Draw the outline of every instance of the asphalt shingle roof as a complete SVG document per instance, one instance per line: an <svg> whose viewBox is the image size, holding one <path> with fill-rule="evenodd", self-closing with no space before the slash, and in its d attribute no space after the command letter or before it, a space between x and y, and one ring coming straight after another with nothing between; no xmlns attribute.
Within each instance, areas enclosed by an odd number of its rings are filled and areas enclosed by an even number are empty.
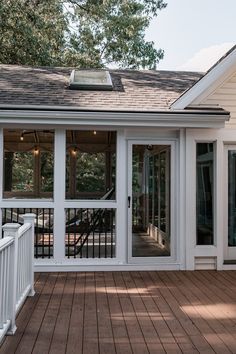
<svg viewBox="0 0 236 354"><path fill-rule="evenodd" d="M11 65L0 65L0 105L23 105L66 106L89 109L130 110L164 110L168 109L173 101L177 99L180 95L202 77L203 73L194 72L160 71L110 70L114 91L102 91L70 90L68 87L71 68L49 68L43 67L39 68Z"/></svg>

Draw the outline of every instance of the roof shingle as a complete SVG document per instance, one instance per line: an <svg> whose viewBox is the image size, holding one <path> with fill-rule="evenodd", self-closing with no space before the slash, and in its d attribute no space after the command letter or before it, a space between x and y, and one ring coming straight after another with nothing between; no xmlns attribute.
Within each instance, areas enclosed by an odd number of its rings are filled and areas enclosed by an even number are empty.
<svg viewBox="0 0 236 354"><path fill-rule="evenodd" d="M130 110L164 110L169 109L171 103L179 97L181 93L193 85L198 80L202 77L202 73L192 72L164 71L145 71L123 70L110 70L111 77L113 82L114 91L69 90L69 79L72 68L45 68L47 67L36 68L12 65L0 65L0 105L23 105L64 106L89 109Z"/></svg>

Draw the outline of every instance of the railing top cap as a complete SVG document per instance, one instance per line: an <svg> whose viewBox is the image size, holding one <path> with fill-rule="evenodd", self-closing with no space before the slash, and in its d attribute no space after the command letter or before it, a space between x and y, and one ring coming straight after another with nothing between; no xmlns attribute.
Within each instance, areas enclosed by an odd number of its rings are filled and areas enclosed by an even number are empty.
<svg viewBox="0 0 236 354"><path fill-rule="evenodd" d="M4 224L2 227L3 231L8 230L6 231L13 230L17 230L21 225L18 223L6 223L8 224Z"/></svg>
<svg viewBox="0 0 236 354"><path fill-rule="evenodd" d="M25 218L35 218L36 216L36 214L32 213L25 213L27 214L23 214L22 217Z"/></svg>

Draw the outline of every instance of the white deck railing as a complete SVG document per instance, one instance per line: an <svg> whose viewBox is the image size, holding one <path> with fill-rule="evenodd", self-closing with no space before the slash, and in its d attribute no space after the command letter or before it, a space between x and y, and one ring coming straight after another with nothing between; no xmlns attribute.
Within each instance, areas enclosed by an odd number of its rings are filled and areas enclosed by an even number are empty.
<svg viewBox="0 0 236 354"><path fill-rule="evenodd" d="M17 314L24 302L27 296L34 296L34 272L33 268L34 264L34 224L35 214L25 214L23 217L25 223L21 226L17 223L10 223L3 226L4 237L0 241L0 342L6 334L14 334L16 330L15 319Z"/></svg>

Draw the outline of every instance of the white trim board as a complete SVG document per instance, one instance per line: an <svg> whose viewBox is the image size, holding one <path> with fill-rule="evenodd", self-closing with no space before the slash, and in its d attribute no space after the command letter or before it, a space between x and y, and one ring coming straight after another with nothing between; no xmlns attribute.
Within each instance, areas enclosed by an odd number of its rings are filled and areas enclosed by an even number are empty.
<svg viewBox="0 0 236 354"><path fill-rule="evenodd" d="M181 128L223 128L230 117L229 113L223 110L195 110L179 112L169 111L151 112L98 112L100 111L92 112L84 112L80 111L76 112L54 111L41 111L16 110L0 110L0 123L3 128L9 128L13 123L15 128L21 128L24 124L24 129L27 129L28 125L32 127L37 125L46 127L56 128L54 127L69 129L81 127L88 129L92 126L98 128L116 129L118 128L139 127L145 128L150 127Z"/></svg>
<svg viewBox="0 0 236 354"><path fill-rule="evenodd" d="M198 81L188 90L186 91L172 104L171 109L174 110L183 110L188 106L192 104L197 105L201 103L207 96L216 90L219 86L236 72L236 49L235 49L221 61L217 65L211 69Z"/></svg>

